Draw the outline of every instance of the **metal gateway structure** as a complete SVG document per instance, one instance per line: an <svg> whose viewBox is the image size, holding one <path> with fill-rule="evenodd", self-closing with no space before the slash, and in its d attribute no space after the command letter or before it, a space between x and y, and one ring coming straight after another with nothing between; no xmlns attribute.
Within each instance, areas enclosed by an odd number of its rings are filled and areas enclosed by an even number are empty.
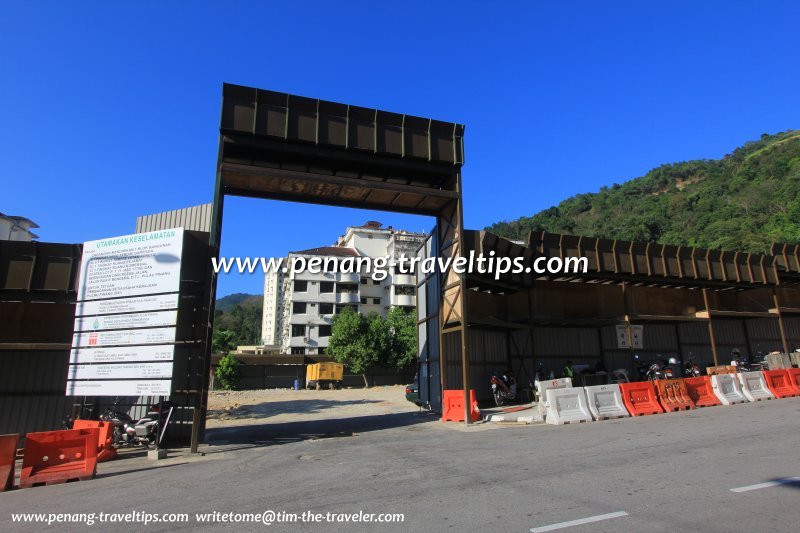
<svg viewBox="0 0 800 533"><path fill-rule="evenodd" d="M238 196L388 211L431 216L436 218L435 240L431 248L436 255L455 259L463 254L463 212L461 168L464 162L463 125L224 83L216 180L210 241L212 254L219 255L225 196ZM465 279L451 269L421 281L419 286L436 287L437 296L419 317L418 326L422 339L435 338L438 347L445 332L458 335L460 344L460 362L447 361L427 346L420 347L426 353L424 374L429 387L421 387L421 392L436 410L440 406L440 386L450 388L463 387L467 398L469 384L465 314L467 293ZM217 279L214 274L209 306L212 321ZM451 363L457 364L461 372L458 381L449 377ZM207 391L203 391L203 408L195 413L196 418L205 412ZM209 336L206 349L210 358L211 340ZM464 402L468 414L470 402Z"/></svg>

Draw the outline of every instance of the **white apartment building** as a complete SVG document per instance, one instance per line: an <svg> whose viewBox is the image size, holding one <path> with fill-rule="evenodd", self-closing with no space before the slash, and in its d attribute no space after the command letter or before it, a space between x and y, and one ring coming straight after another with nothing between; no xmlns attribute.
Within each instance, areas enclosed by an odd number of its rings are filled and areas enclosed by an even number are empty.
<svg viewBox="0 0 800 533"><path fill-rule="evenodd" d="M19 216L11 216L0 213L0 240L21 241L31 241L40 238L30 230L34 228L40 228L37 224L27 218Z"/></svg>
<svg viewBox="0 0 800 533"><path fill-rule="evenodd" d="M301 354L324 354L330 336L333 316L348 306L363 314L375 312L385 317L389 309L396 306L412 309L416 306L416 277L413 273L402 274L387 266L388 277L377 282L367 270L349 273L326 271L315 273L270 272L265 274L262 344L279 346L282 353ZM346 233L339 238L334 245L289 253L288 261L297 256L322 258L327 263L362 257L388 257L390 263L400 257L413 257L426 235L384 227L378 222L371 221L361 226L348 227Z"/></svg>

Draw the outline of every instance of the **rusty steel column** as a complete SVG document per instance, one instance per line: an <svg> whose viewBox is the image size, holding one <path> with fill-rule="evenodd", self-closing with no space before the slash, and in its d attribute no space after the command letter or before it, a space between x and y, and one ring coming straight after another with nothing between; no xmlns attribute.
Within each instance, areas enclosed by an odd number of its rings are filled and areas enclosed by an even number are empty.
<svg viewBox="0 0 800 533"><path fill-rule="evenodd" d="M775 306L778 322L782 345L784 350L784 353L788 355L789 353L789 347L786 336L785 326L783 320L782 313L781 313L779 300L777 292L777 288L773 287L773 301Z"/></svg>
<svg viewBox="0 0 800 533"><path fill-rule="evenodd" d="M466 301L467 292L465 275L456 273L450 261L449 269L441 273L440 340L440 369L442 385L442 393L448 385L447 375L449 362L445 360L445 335L458 332L460 336L462 376L462 383L464 394L465 424L471 424L470 405L469 361ZM443 210L437 220L439 239L439 257L454 259L463 256L464 242L464 231L461 186L461 175L459 171L453 177L453 189L458 193L457 198L447 208ZM458 322L457 326L447 326Z"/></svg>
<svg viewBox="0 0 800 533"><path fill-rule="evenodd" d="M459 277L460 288L461 342L461 351L462 377L464 396L465 414L465 425L472 424L471 415L470 388L469 378L470 362L468 348L468 332L467 299L468 292L466 284L466 273L462 273ZM457 206L456 230L458 234L458 252L454 251L453 259L463 255L464 245L463 198L461 184L461 174L459 170L456 183L458 195Z"/></svg>
<svg viewBox="0 0 800 533"><path fill-rule="evenodd" d="M715 366L719 366L718 359L718 355L716 345L714 332L713 327L713 322L711 318L711 313L707 291L707 288L703 287L702 291L706 312L708 315L708 329L714 363Z"/></svg>

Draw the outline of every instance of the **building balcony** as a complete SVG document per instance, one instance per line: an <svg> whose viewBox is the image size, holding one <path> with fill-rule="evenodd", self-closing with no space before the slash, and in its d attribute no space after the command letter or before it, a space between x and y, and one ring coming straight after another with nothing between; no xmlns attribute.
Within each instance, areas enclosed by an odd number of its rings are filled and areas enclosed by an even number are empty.
<svg viewBox="0 0 800 533"><path fill-rule="evenodd" d="M395 285L400 285L415 286L417 281L415 276L411 274L405 274L397 273L393 275L392 282Z"/></svg>
<svg viewBox="0 0 800 533"><path fill-rule="evenodd" d="M359 303L360 299L358 293L336 293L336 303L342 304Z"/></svg>
<svg viewBox="0 0 800 533"><path fill-rule="evenodd" d="M359 283L361 276L359 273L339 273L338 276L338 281L342 283Z"/></svg>
<svg viewBox="0 0 800 533"><path fill-rule="evenodd" d="M400 295L396 294L392 296L392 305L401 306L416 306L416 295Z"/></svg>

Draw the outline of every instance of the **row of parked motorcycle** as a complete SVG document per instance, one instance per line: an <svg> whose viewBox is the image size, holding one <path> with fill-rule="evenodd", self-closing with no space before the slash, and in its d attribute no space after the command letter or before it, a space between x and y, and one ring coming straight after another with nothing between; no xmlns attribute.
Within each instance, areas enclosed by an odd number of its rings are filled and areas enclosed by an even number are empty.
<svg viewBox="0 0 800 533"><path fill-rule="evenodd" d="M654 361L644 362L637 353L634 357L637 364L640 381L654 381L664 379L672 379L678 377L684 377L689 378L703 375L703 369L698 365L694 357L690 355L682 366L674 356L666 359L658 358ZM738 371L742 372L768 370L769 368L766 356L759 356L752 362L741 356L738 351L733 351L731 363Z"/></svg>
<svg viewBox="0 0 800 533"><path fill-rule="evenodd" d="M133 418L123 410L119 408L120 398L116 398L112 406L107 407L99 416L94 416L94 406L82 406L79 418L90 419L95 419L106 422L111 423L113 427L113 438L115 446L142 446L148 448L154 447L162 441L164 433L176 405L168 401L163 401L149 406L146 415L138 419ZM62 422L62 429L73 429L73 415L67 415Z"/></svg>
<svg viewBox="0 0 800 533"><path fill-rule="evenodd" d="M653 381L683 377L688 378L702 376L703 370L691 354L684 363L680 364L677 358L673 357L662 358L658 356L655 361L645 362L637 353L634 358L640 381ZM508 370L500 374L493 374L490 378L490 387L495 404L499 406L511 404L516 401L517 393L517 383L512 371ZM753 363L739 354L738 350L733 350L731 363L741 372L765 370L769 369L766 357L759 355ZM627 374L623 369L609 374L611 382L628 382ZM534 385L535 392L538 396L538 382L546 376L540 362ZM551 371L550 379L554 378Z"/></svg>

